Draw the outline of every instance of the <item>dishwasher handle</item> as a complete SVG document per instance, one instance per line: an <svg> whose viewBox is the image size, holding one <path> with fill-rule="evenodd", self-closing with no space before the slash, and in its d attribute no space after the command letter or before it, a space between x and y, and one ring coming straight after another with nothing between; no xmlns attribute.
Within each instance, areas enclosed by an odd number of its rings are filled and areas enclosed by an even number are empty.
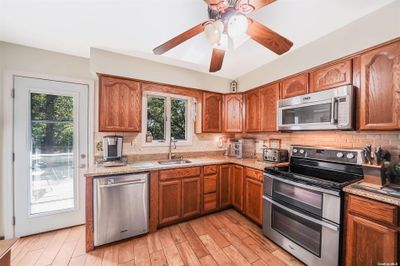
<svg viewBox="0 0 400 266"><path fill-rule="evenodd" d="M136 180L128 182L123 182L112 184L103 185L99 185L99 188L104 188L117 187L126 185L137 184L145 183L147 181L144 179L138 179L140 180Z"/></svg>

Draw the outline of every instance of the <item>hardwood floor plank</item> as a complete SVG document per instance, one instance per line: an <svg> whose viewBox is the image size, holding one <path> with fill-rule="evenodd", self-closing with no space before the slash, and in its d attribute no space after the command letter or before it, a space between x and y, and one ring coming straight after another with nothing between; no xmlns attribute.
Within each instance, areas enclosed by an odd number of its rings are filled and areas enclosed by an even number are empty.
<svg viewBox="0 0 400 266"><path fill-rule="evenodd" d="M216 262L211 255L206 255L208 256L205 256L201 258L200 257L200 262L202 266L216 266L217 264Z"/></svg>
<svg viewBox="0 0 400 266"><path fill-rule="evenodd" d="M187 223L182 223L178 225L180 226L181 230L185 236L191 247L198 258L201 258L205 256L209 255L209 253L194 231L193 231L191 226Z"/></svg>
<svg viewBox="0 0 400 266"><path fill-rule="evenodd" d="M208 223L204 223L204 226L206 229L207 234L215 241L220 248L223 248L228 246L231 244L225 237L225 236L220 233L220 231L215 228L213 224L206 222ZM207 219L206 221L208 221Z"/></svg>
<svg viewBox="0 0 400 266"><path fill-rule="evenodd" d="M224 228L225 226L218 218L216 215L208 215L206 218L208 222L209 223L213 225L218 229Z"/></svg>
<svg viewBox="0 0 400 266"><path fill-rule="evenodd" d="M242 239L248 237L249 235L241 228L240 224L233 223L231 219L228 218L226 214L222 213L220 213L219 215L218 213L218 218L220 218L221 222L223 222L228 229L235 234L238 238Z"/></svg>
<svg viewBox="0 0 400 266"><path fill-rule="evenodd" d="M97 266L102 264L104 253L104 248L98 248L94 250L88 253L87 252L87 257L85 262L85 266Z"/></svg>
<svg viewBox="0 0 400 266"><path fill-rule="evenodd" d="M227 256L231 259L234 265L240 266L244 265L249 266L251 265L240 253L234 246L230 245L224 248L223 249L223 250Z"/></svg>
<svg viewBox="0 0 400 266"><path fill-rule="evenodd" d="M265 263L262 259L261 259L251 264L253 266L266 266L270 265L273 266L270 264Z"/></svg>
<svg viewBox="0 0 400 266"><path fill-rule="evenodd" d="M288 253L282 249L278 249L271 253L284 262L288 265L304 265L299 261Z"/></svg>
<svg viewBox="0 0 400 266"><path fill-rule="evenodd" d="M42 266L52 264L52 263L57 255L61 248L71 229L70 228L61 230L55 232L55 236L48 245L43 252L39 259L35 265Z"/></svg>
<svg viewBox="0 0 400 266"><path fill-rule="evenodd" d="M211 255L217 263L219 265L230 265L233 263L232 262L226 255L218 246L213 240L210 236L206 235L202 235L201 237L200 235L200 239L203 243Z"/></svg>
<svg viewBox="0 0 400 266"><path fill-rule="evenodd" d="M68 265L71 266L80 266L85 265L86 261L86 260L88 256L86 254L84 255L79 256L75 257L72 257Z"/></svg>
<svg viewBox="0 0 400 266"><path fill-rule="evenodd" d="M31 250L31 246L34 245L35 242L38 241L39 237L30 237L28 238L24 238L20 240L21 242L19 246L14 249L12 249L11 256L11 263L18 265L20 261L24 259L24 258Z"/></svg>
<svg viewBox="0 0 400 266"><path fill-rule="evenodd" d="M145 238L138 238L133 241L134 245L134 260L136 265L151 265L150 263L150 259L147 244L147 242Z"/></svg>
<svg viewBox="0 0 400 266"><path fill-rule="evenodd" d="M103 266L113 266L118 265L118 257L119 259L118 253L118 249L117 245L113 245L106 248L105 248L102 261L101 264Z"/></svg>
<svg viewBox="0 0 400 266"><path fill-rule="evenodd" d="M249 263L252 263L258 260L259 258L256 253L255 253L246 245L234 234L229 230L229 229L225 228L224 229L220 229L220 231L229 241L246 259Z"/></svg>
<svg viewBox="0 0 400 266"><path fill-rule="evenodd" d="M118 265L120 266L134 266L135 264L134 260L132 260L121 264Z"/></svg>
<svg viewBox="0 0 400 266"><path fill-rule="evenodd" d="M71 258L76 245L77 241L68 241L64 242L54 259L52 265L59 266L69 265L68 264Z"/></svg>
<svg viewBox="0 0 400 266"><path fill-rule="evenodd" d="M200 218L193 220L189 222L190 225L195 233L199 236L207 234L207 231L205 227L204 226L203 220Z"/></svg>
<svg viewBox="0 0 400 266"><path fill-rule="evenodd" d="M177 248L172 237L168 228L164 228L160 230L160 238L165 256L169 265L183 265L183 262L180 256Z"/></svg>
<svg viewBox="0 0 400 266"><path fill-rule="evenodd" d="M265 264L270 265L283 266L286 264L285 263L275 256L269 251L268 247L261 245L255 240L251 237L249 237L242 240L246 245L262 259Z"/></svg>
<svg viewBox="0 0 400 266"><path fill-rule="evenodd" d="M118 244L118 250L119 248L118 254L119 258L118 259L118 263L121 264L128 262L135 259L134 254L134 245L132 240L128 240Z"/></svg>
<svg viewBox="0 0 400 266"><path fill-rule="evenodd" d="M154 251L154 252L150 254L150 258L151 264L153 266L159 266L168 265L167 262L166 258L164 254L163 250L157 250L159 251Z"/></svg>
<svg viewBox="0 0 400 266"><path fill-rule="evenodd" d="M25 254L18 263L13 262L10 264L15 265L28 266L35 265L36 262L39 258L43 252L43 249L35 249L37 250L32 250Z"/></svg>
<svg viewBox="0 0 400 266"><path fill-rule="evenodd" d="M149 253L151 254L158 251L162 250L162 245L160 239L160 231L156 231L156 232L149 234L146 236Z"/></svg>
<svg viewBox="0 0 400 266"><path fill-rule="evenodd" d="M178 244L187 241L179 226L180 225L174 225L170 227L169 226L170 233L175 243Z"/></svg>
<svg viewBox="0 0 400 266"><path fill-rule="evenodd" d="M185 266L186 265L200 265L200 263L197 257L194 252L190 246L188 242L184 242L177 244L177 247L181 258Z"/></svg>

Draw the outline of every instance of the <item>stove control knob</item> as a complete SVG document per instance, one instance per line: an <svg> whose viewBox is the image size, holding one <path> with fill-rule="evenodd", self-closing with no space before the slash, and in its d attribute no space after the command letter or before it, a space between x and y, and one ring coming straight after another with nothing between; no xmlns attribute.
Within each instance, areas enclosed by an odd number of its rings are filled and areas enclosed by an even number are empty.
<svg viewBox="0 0 400 266"><path fill-rule="evenodd" d="M353 159L354 158L354 154L353 153L349 153L345 156L349 159Z"/></svg>
<svg viewBox="0 0 400 266"><path fill-rule="evenodd" d="M293 153L297 153L299 151L297 149L293 149Z"/></svg>
<svg viewBox="0 0 400 266"><path fill-rule="evenodd" d="M302 149L301 148L299 152L301 153L299 154L304 154L305 151Z"/></svg>
<svg viewBox="0 0 400 266"><path fill-rule="evenodd" d="M339 158L343 158L344 154L341 152L339 152L335 155Z"/></svg>

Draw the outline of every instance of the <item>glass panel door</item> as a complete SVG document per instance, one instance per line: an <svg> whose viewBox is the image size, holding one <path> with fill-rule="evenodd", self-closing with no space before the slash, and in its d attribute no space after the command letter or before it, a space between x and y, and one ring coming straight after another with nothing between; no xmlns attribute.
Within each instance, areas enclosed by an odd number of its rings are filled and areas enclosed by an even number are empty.
<svg viewBox="0 0 400 266"><path fill-rule="evenodd" d="M319 104L301 107L284 109L282 112L282 121L283 125L296 125L302 124L325 123L331 123L332 107L332 103L325 103L323 104Z"/></svg>

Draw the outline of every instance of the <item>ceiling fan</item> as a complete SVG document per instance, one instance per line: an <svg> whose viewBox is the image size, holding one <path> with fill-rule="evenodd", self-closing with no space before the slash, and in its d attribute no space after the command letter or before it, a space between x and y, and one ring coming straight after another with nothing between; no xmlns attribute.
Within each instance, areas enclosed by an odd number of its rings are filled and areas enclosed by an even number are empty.
<svg viewBox="0 0 400 266"><path fill-rule="evenodd" d="M204 31L207 39L213 46L212 55L209 72L216 72L221 69L226 50L234 48L238 46L250 37L250 38L279 55L285 53L292 47L293 43L289 40L247 16L248 14L269 4L277 0L204 0L208 6L208 10L209 20L199 24L153 49L154 54L160 55L177 46L187 40L199 34Z"/></svg>

